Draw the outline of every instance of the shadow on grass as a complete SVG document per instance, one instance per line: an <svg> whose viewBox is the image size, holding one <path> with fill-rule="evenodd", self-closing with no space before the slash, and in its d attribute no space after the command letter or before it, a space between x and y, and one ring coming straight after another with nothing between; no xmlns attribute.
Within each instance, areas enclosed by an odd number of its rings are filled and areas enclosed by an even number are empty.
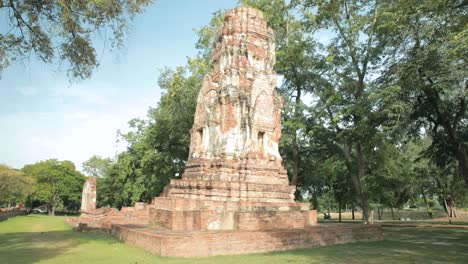
<svg viewBox="0 0 468 264"><path fill-rule="evenodd" d="M349 264L360 263L468 263L468 230L425 229L409 228L384 228L384 241L362 242L322 247L264 254L260 254L266 256L270 255L279 258L286 258L289 256L302 256L302 258L308 258L315 263L345 263Z"/></svg>
<svg viewBox="0 0 468 264"><path fill-rule="evenodd" d="M30 218L42 218L46 215L45 214L41 214L31 213L26 215L24 215Z"/></svg>
<svg viewBox="0 0 468 264"><path fill-rule="evenodd" d="M47 231L47 228L59 226L63 218L43 217L29 222L29 216L17 219L16 225L8 225L8 233L0 233L0 263L33 263L50 261L56 263L219 263L269 263L344 263L348 264L365 263L468 263L468 229L448 229L397 227L384 228L385 241L355 243L271 253L236 256L225 256L189 259L163 258L141 251L127 250L125 245L110 236L76 232L68 230ZM34 226L46 222L50 224L40 226L45 232L38 232L39 228ZM35 232L25 232L29 229ZM103 245L113 245L108 247Z"/></svg>
<svg viewBox="0 0 468 264"><path fill-rule="evenodd" d="M117 241L109 237L100 235L78 233L70 230L63 231L31 232L24 232L0 234L0 263L36 263L42 260L52 258L58 255L65 254L69 250L82 244L98 241L109 244L118 243Z"/></svg>

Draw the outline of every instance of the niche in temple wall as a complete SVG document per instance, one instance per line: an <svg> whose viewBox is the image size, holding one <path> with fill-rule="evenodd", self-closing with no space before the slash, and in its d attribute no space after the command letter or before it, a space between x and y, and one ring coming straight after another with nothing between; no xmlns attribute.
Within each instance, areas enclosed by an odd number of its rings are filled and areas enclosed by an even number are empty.
<svg viewBox="0 0 468 264"><path fill-rule="evenodd" d="M275 126L274 113L274 99L272 95L268 95L262 91L255 101L254 124L257 131L269 132L273 131Z"/></svg>

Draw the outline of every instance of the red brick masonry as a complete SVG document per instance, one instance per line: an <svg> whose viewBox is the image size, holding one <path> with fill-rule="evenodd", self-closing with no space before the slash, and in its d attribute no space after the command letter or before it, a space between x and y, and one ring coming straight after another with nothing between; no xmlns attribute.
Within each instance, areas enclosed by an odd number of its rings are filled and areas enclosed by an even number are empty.
<svg viewBox="0 0 468 264"><path fill-rule="evenodd" d="M0 221L3 221L8 219L9 218L14 217L20 215L24 215L28 214L27 210L23 209L14 209L12 210L4 211L0 210Z"/></svg>
<svg viewBox="0 0 468 264"><path fill-rule="evenodd" d="M145 249L151 252L164 256L191 257L199 257L221 255L230 255L279 251L328 245L339 244L361 241L374 241L383 239L383 231L381 225L339 224L329 224L300 229L269 230L257 231L201 231L181 232L161 230L154 228L140 226L122 225L113 225L111 232L117 238L128 243Z"/></svg>

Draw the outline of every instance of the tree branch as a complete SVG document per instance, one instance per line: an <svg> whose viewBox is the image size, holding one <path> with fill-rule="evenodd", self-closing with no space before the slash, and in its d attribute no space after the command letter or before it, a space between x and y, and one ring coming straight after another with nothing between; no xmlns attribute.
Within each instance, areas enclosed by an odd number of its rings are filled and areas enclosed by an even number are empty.
<svg viewBox="0 0 468 264"><path fill-rule="evenodd" d="M457 130L458 126L459 123L462 117L463 117L466 110L466 101L464 96L462 96L460 100L459 107L459 109L455 116L454 125L454 129ZM465 89L466 92L468 89L468 84Z"/></svg>
<svg viewBox="0 0 468 264"><path fill-rule="evenodd" d="M327 104L326 109L327 113L330 119L330 123L331 121L333 124L333 114L329 106ZM339 127L337 123L334 125L337 133L340 133L342 131Z"/></svg>
<svg viewBox="0 0 468 264"><path fill-rule="evenodd" d="M366 49L366 55L364 60L362 64L362 69L363 79L366 74L370 57L370 51L373 38L373 33L375 29L375 25L377 24L377 20L379 15L377 8L377 0L376 2L375 0L373 21L371 25L371 30L368 35L368 39Z"/></svg>
<svg viewBox="0 0 468 264"><path fill-rule="evenodd" d="M23 35L22 27L20 21L28 28L30 32L32 32L34 36L38 37L38 38L44 45L48 45L47 41L44 40L40 35L41 34L37 34L36 30L31 27L23 18L19 12L16 8L13 2L13 0L10 0L9 3L9 7L13 10L14 14L14 16L20 29L23 39L24 37L24 33Z"/></svg>
<svg viewBox="0 0 468 264"><path fill-rule="evenodd" d="M340 35L343 39L345 42L347 47L348 47L353 66L355 69L356 73L357 73L359 78L361 78L362 74L361 70L359 67L355 52L354 46L352 45L350 41L347 37L343 29L337 20L335 16L333 16L333 21L338 30Z"/></svg>

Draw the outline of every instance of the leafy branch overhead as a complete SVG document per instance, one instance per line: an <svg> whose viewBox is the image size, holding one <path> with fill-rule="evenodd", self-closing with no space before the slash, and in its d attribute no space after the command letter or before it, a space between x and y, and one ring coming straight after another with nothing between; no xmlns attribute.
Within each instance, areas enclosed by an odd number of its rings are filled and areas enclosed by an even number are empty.
<svg viewBox="0 0 468 264"><path fill-rule="evenodd" d="M118 48L122 47L126 31L130 22L136 14L142 13L153 0L49 0L41 1L19 0L0 0L0 13L6 16L8 23L6 30L0 33L0 73L13 62L35 55L38 59L46 63L64 62L67 66L70 78L81 79L89 78L99 63L94 34L104 32L105 42L109 41L111 48Z"/></svg>

